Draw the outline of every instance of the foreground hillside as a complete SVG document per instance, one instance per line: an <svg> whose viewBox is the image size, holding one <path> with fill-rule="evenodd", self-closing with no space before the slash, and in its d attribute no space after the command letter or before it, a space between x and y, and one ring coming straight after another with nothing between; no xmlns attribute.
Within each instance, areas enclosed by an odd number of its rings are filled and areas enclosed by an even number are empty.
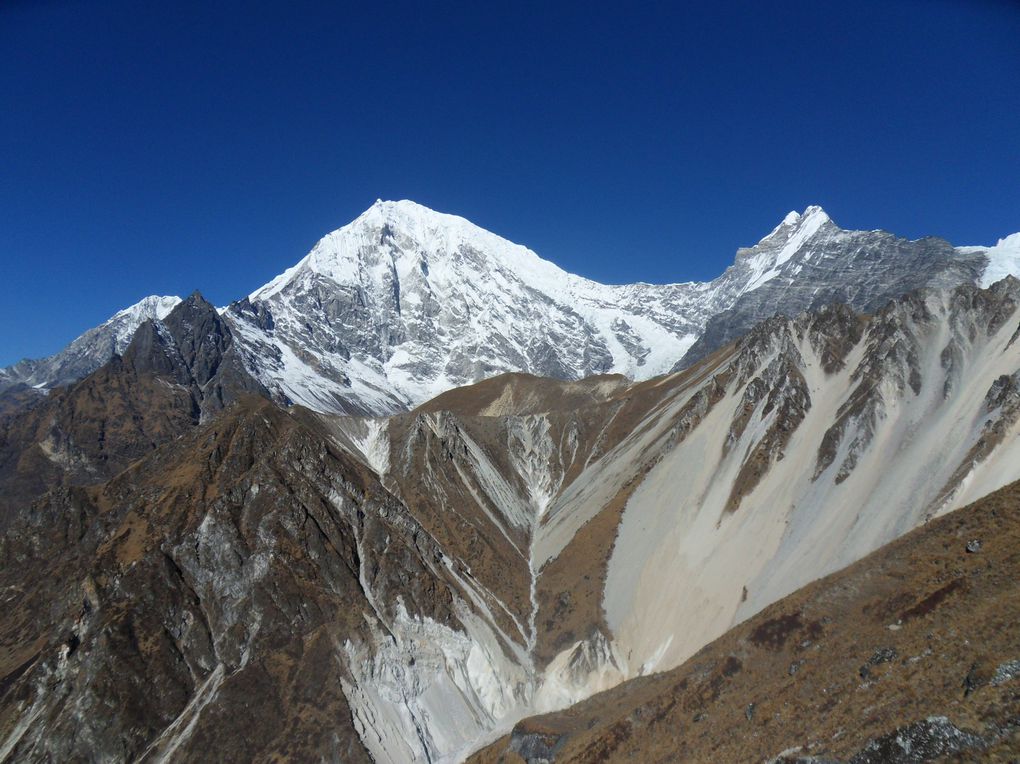
<svg viewBox="0 0 1020 764"><path fill-rule="evenodd" d="M508 735L469 759L476 764L560 762L825 762L1016 761L1020 751L1020 487L1016 482L978 502L933 521L841 571L797 591L720 637L673 671L635 679L563 711L525 720Z"/></svg>
<svg viewBox="0 0 1020 764"><path fill-rule="evenodd" d="M0 752L21 760L300 759L455 762L528 716L563 708L631 679L680 665L710 642L788 594L859 559L929 520L1020 478L1020 282L1009 277L991 286L917 291L866 317L843 305L771 320L682 372L636 383L614 374L566 382L513 373L447 392L415 410L388 417L344 417L283 405L244 368L244 352L230 323L197 294L140 327L123 353L81 381L0 422L0 605Z"/></svg>

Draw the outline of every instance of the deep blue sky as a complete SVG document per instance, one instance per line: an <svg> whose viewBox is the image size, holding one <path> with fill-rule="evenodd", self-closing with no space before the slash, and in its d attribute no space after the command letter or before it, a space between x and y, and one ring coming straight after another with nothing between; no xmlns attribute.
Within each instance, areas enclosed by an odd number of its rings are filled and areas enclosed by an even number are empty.
<svg viewBox="0 0 1020 764"><path fill-rule="evenodd" d="M148 293L184 294L198 287L218 305L242 296L300 258L321 235L349 221L378 198L407 198L466 217L576 272L605 281L710 279L731 261L736 247L755 243L789 210L820 202L844 228L886 228L910 238L934 233L959 244L990 243L1020 227L1020 3L989 0L783 1L639 4L497 3L180 2L4 0L0 13L0 364L53 352L77 334Z"/></svg>

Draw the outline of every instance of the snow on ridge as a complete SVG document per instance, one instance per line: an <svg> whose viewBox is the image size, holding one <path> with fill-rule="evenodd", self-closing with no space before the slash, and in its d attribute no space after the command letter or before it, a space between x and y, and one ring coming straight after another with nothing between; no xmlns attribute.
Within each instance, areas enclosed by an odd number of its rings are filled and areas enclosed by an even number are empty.
<svg viewBox="0 0 1020 764"><path fill-rule="evenodd" d="M818 205L788 214L771 238L767 237L718 278L708 282L608 285L567 272L529 249L482 228L460 216L437 212L412 201L377 201L354 220L321 238L304 258L248 297L266 304L274 320L273 327L244 332L247 341L264 332L270 345L285 343L293 350L282 364L255 364L251 369L271 390L280 387L290 399L303 398L298 387L309 383L309 367L297 368L297 358L305 358L343 387L354 381L354 361L372 370L373 388L414 405L450 389L506 370L575 379L597 373L618 373L640 380L670 372L694 344L711 316L730 307L739 297L769 281L830 219Z"/></svg>
<svg viewBox="0 0 1020 764"><path fill-rule="evenodd" d="M287 354L282 368L261 368L264 378L295 400L298 386L308 383L307 369L297 369L296 358L310 351L320 366L344 372L356 359L379 372L377 383L389 387L399 399L419 403L449 388L477 380L463 359L473 357L479 369L587 376L592 373L620 373L640 377L666 373L697 339L688 315L697 304L700 285L603 284L569 273L523 246L507 240L459 216L436 212L415 202L380 200L350 223L322 237L307 256L248 297L269 305L275 324L268 344L289 343L298 354ZM341 302L351 298L357 302L321 322L308 312L318 310L322 281L337 283ZM582 350L591 343L609 352L608 366L582 358ZM540 361L542 343L547 343L556 361ZM353 347L350 358L336 352L336 342ZM245 341L255 341L256 328L242 332ZM320 340L308 334L323 332L337 339ZM533 331L522 328L531 321Z"/></svg>
<svg viewBox="0 0 1020 764"><path fill-rule="evenodd" d="M764 244L785 228L792 229L785 243L778 252L766 251L757 254L745 262L752 270L752 275L743 292L753 291L779 274L779 268L793 257L821 228L825 224L832 221L820 206L813 205L808 207L802 215L792 212L785 218L782 224L759 244Z"/></svg>
<svg viewBox="0 0 1020 764"><path fill-rule="evenodd" d="M655 284L640 282L625 284L605 284L568 272L524 246L514 243L459 216L436 211L410 200L390 201L377 200L374 204L351 222L322 237L304 258L249 295L250 300L266 300L277 294L302 274L311 271L343 284L353 278L358 271L358 250L366 246L379 243L368 238L368 233L386 225L413 239L419 250L418 254L454 254L462 245L484 253L496 262L510 269L527 286L568 302L617 301L621 295L643 289L695 292L705 292L718 280L703 282L692 281ZM801 213L792 210L763 242L785 227L795 229L786 245L771 265L777 267L791 258L805 241L831 219L820 206L810 205ZM751 291L772 277L768 263L762 262L757 274L743 291Z"/></svg>
<svg viewBox="0 0 1020 764"><path fill-rule="evenodd" d="M177 296L167 296L151 295L143 298L135 304L121 310L116 313L104 322L105 326L121 318L132 318L137 317L163 319L181 302L181 298Z"/></svg>
<svg viewBox="0 0 1020 764"><path fill-rule="evenodd" d="M541 283L559 284L571 280L586 281L541 258L533 251L480 227L460 216L438 212L410 200L392 201L378 201L352 221L322 237L307 256L264 286L249 294L250 300L264 300L274 296L303 272L310 271L342 283L356 275L359 249L379 243L368 238L369 233L382 226L391 226L414 241L422 253L451 255L464 245L488 254L515 271L531 286Z"/></svg>
<svg viewBox="0 0 1020 764"><path fill-rule="evenodd" d="M57 353L44 358L0 369L0 387L23 383L41 390L80 379L108 361L112 353L123 353L138 327L148 319L164 319L180 301L180 297L151 295L115 313L102 323L85 331Z"/></svg>
<svg viewBox="0 0 1020 764"><path fill-rule="evenodd" d="M956 247L957 251L966 254L976 253L985 255L989 261L979 281L980 287L985 288L1009 275L1020 277L1020 231L998 240L995 246L989 247L976 246Z"/></svg>
<svg viewBox="0 0 1020 764"><path fill-rule="evenodd" d="M117 352L122 352L127 346L138 327L148 319L164 320L181 301L181 297L150 295L132 305L117 312L98 327L88 331L71 344L72 349L82 339L90 341L94 338L111 332Z"/></svg>

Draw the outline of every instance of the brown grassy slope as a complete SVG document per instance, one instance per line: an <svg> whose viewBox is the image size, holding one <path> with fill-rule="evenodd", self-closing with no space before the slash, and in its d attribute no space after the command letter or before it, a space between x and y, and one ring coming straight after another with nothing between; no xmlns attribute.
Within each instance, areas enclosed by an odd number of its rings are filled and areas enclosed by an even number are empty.
<svg viewBox="0 0 1020 764"><path fill-rule="evenodd" d="M396 609L396 594L405 596L410 610L454 626L449 587L427 567L437 552L365 467L329 446L318 418L304 409L284 409L252 395L241 399L214 421L156 449L105 484L52 490L21 514L0 545L0 741L14 740L11 761L154 761L166 754L172 761L368 761L341 684L349 678L343 644L366 639L368 604L361 576L371 581L382 608ZM187 709L204 687L215 687L193 714ZM175 733L187 729L179 748L171 750ZM372 560L359 575L360 555Z"/></svg>
<svg viewBox="0 0 1020 764"><path fill-rule="evenodd" d="M932 522L845 569L801 589L730 631L671 672L633 680L566 710L522 721L513 732L471 758L478 763L536 761L543 757L556 762L758 762L789 751L788 762L801 755L856 762L944 760L959 761L1018 761L1020 748L1020 483L1015 483L967 507ZM903 727L939 715L966 733L947 749L945 736ZM901 740L914 735L914 758L905 757L894 737L899 728ZM979 551L966 551L970 540L980 540Z"/></svg>
<svg viewBox="0 0 1020 764"><path fill-rule="evenodd" d="M413 413L444 411L450 411L463 416L485 416L520 415L572 410L578 408L607 402L625 393L633 384L623 375L598 375L575 381L563 381L521 373L512 372L498 375L477 383L449 390L422 404Z"/></svg>

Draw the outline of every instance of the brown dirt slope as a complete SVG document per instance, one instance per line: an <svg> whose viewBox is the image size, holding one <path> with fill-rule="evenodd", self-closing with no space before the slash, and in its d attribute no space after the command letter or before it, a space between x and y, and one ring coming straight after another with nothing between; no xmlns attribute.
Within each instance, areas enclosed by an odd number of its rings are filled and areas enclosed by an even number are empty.
<svg viewBox="0 0 1020 764"><path fill-rule="evenodd" d="M932 522L849 567L800 590L728 632L674 671L633 680L566 710L520 722L512 733L471 757L478 764L498 762L810 762L1019 761L1020 752L1020 483L1015 483L973 504Z"/></svg>
<svg viewBox="0 0 1020 764"><path fill-rule="evenodd" d="M264 398L244 397L213 421L163 445L104 484L53 489L21 513L0 544L0 741L15 761L368 761L341 683L351 680L342 645L371 638L366 616L374 607L392 623L399 608L458 629L441 550L363 465L331 447L320 418L301 408L284 411Z"/></svg>
<svg viewBox="0 0 1020 764"><path fill-rule="evenodd" d="M521 415L573 410L582 407L608 402L626 391L631 385L631 381L621 375L598 375L575 381L562 381L521 373L505 373L482 381L445 392L418 407L414 413L443 411L450 411L463 416L486 416Z"/></svg>
<svg viewBox="0 0 1020 764"><path fill-rule="evenodd" d="M125 352L80 381L54 390L43 396L22 386L0 394L0 531L5 528L36 499L53 487L93 485L108 480L164 443L168 443L214 415L240 395L268 393L244 371L228 328L212 305L196 292L179 305L159 326L153 321L142 323Z"/></svg>

